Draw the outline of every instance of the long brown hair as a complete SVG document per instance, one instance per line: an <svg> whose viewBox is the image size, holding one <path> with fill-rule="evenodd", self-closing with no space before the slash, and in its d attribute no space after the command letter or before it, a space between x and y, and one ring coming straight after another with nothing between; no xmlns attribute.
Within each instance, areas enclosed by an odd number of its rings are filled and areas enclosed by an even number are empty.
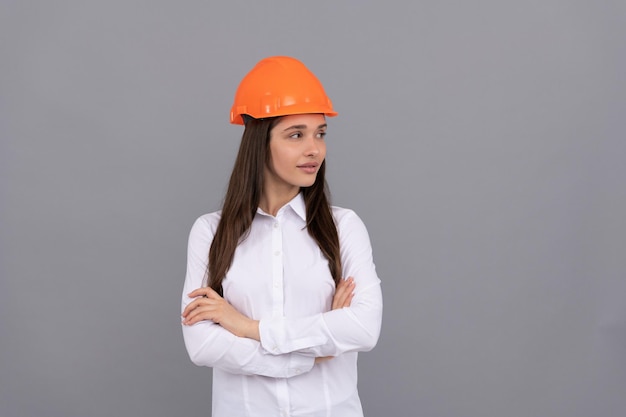
<svg viewBox="0 0 626 417"><path fill-rule="evenodd" d="M207 271L207 284L222 296L222 282L231 265L237 245L246 238L259 204L264 182L264 168L270 157L269 144L271 129L278 123L280 117L261 119L246 119L246 124L225 197L220 220L209 251ZM302 187L301 192L305 202L308 233L316 242L329 263L329 268L336 285L341 278L341 264L339 240L336 226L331 212L328 187L325 180L325 160L321 165L314 183L311 187Z"/></svg>

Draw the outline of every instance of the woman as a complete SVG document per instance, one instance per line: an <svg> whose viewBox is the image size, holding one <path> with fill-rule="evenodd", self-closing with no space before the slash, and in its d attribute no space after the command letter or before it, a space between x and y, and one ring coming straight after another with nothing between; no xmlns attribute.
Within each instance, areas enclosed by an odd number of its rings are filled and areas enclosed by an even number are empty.
<svg viewBox="0 0 626 417"><path fill-rule="evenodd" d="M183 335L190 358L196 365L213 367L213 417L264 416L334 416L347 417L363 415L357 389L357 352L373 349L379 336L382 313L380 283L373 264L369 239L365 226L353 211L329 205L325 180L326 116L336 116L319 80L300 62L290 57L271 57L262 60L248 73L239 86L231 112L231 124L246 124L222 210L202 216L194 223L189 238L187 271L182 298Z"/></svg>

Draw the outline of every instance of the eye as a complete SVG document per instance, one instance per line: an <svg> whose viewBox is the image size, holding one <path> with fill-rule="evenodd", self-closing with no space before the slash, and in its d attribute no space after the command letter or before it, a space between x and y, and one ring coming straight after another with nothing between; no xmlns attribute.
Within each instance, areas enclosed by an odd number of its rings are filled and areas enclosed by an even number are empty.
<svg viewBox="0 0 626 417"><path fill-rule="evenodd" d="M317 133L316 138L320 139L324 139L326 135L326 132L324 131L322 131Z"/></svg>
<svg viewBox="0 0 626 417"><path fill-rule="evenodd" d="M300 132L295 132L291 134L288 137L292 139L298 139L302 137L302 133Z"/></svg>

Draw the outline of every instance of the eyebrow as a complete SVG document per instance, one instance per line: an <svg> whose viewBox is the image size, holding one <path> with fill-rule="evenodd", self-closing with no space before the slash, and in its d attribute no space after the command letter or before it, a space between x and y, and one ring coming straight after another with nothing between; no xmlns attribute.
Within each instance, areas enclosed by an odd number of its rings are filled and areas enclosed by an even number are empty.
<svg viewBox="0 0 626 417"><path fill-rule="evenodd" d="M285 132L289 130L299 129L297 130L306 129L307 129L308 126L303 124L301 125L295 125L288 127L282 131ZM327 124L325 123L320 125L316 128L319 129L326 128L327 126Z"/></svg>

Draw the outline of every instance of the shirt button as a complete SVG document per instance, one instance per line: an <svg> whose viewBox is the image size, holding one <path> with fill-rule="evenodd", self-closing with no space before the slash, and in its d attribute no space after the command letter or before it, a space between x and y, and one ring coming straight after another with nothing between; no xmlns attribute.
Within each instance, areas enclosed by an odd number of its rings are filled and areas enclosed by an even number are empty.
<svg viewBox="0 0 626 417"><path fill-rule="evenodd" d="M279 256L281 252L279 251L275 251L274 254L275 256Z"/></svg>
<svg viewBox="0 0 626 417"><path fill-rule="evenodd" d="M298 374L302 373L301 372L301 370L299 369L295 369L295 373Z"/></svg>
<svg viewBox="0 0 626 417"><path fill-rule="evenodd" d="M279 228L279 223L274 223L274 228L277 228L275 229Z"/></svg>
<svg viewBox="0 0 626 417"><path fill-rule="evenodd" d="M273 286L275 287L273 288L278 288L279 287L279 283L278 282L274 282Z"/></svg>

